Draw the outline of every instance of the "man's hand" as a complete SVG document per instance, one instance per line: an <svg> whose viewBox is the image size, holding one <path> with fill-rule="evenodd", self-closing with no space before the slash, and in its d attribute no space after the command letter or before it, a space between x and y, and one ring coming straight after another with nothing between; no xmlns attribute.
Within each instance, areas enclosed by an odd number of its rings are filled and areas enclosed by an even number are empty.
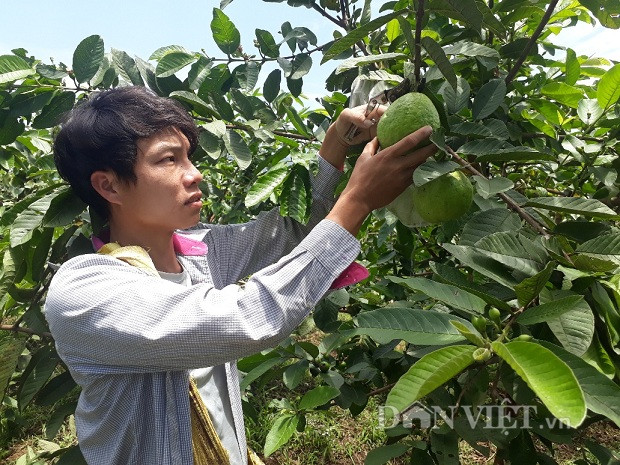
<svg viewBox="0 0 620 465"><path fill-rule="evenodd" d="M362 105L351 109L344 109L336 120L328 129L320 149L319 154L337 168L342 169L346 155L349 146L360 144L368 141L376 136L376 123L386 110L386 106L379 106L367 116L365 115L366 105ZM356 134L350 141L346 139L346 134L352 124L357 128Z"/></svg>
<svg viewBox="0 0 620 465"><path fill-rule="evenodd" d="M418 144L429 137L432 131L431 126L425 126L388 148L377 152L379 144L376 138L367 144L357 161L349 182L327 218L338 223L354 235L358 232L366 216L373 210L383 207L388 204L404 191L412 182L413 171L438 149L433 144L411 151Z"/></svg>

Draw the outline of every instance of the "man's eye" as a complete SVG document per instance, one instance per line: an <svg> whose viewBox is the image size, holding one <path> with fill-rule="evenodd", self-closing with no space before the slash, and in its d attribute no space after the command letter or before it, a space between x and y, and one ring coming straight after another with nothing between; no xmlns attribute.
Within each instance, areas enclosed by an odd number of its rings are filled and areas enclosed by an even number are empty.
<svg viewBox="0 0 620 465"><path fill-rule="evenodd" d="M175 157L173 156L168 156L170 157L166 157L159 161L162 162L173 162L175 161Z"/></svg>

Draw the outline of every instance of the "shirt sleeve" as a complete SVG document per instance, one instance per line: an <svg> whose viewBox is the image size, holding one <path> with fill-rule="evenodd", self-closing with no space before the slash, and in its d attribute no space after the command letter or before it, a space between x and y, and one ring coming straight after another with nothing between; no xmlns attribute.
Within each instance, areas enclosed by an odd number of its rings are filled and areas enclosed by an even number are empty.
<svg viewBox="0 0 620 465"><path fill-rule="evenodd" d="M311 178L312 194L312 207L308 224L304 225L290 218L282 217L276 207L268 212L261 212L256 219L247 223L232 225L209 225L214 246L219 258L220 273L225 284L231 284L273 263L293 249L329 212L335 203L334 194L335 189L343 173L317 154L319 167L317 175Z"/></svg>
<svg viewBox="0 0 620 465"><path fill-rule="evenodd" d="M90 254L74 258L65 263L53 278L45 304L45 313L60 356L73 370L91 374L102 374L190 369L221 364L272 347L289 335L327 291L331 283L355 258L359 251L359 242L341 226L325 219L290 253L274 264L255 273L245 286L231 285L218 289L206 283L186 287L155 277L112 257Z"/></svg>

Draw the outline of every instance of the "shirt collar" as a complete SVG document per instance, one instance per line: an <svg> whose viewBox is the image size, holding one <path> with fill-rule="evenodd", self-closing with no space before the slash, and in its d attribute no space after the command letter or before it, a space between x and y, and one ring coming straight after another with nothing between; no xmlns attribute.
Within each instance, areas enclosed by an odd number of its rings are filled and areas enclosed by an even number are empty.
<svg viewBox="0 0 620 465"><path fill-rule="evenodd" d="M177 233L173 233L173 246L176 254L187 256L203 256L207 254L208 250L207 244L201 240L193 239ZM92 245L94 250L97 251L107 243L110 239L109 229L101 232L100 237L93 235L91 238Z"/></svg>

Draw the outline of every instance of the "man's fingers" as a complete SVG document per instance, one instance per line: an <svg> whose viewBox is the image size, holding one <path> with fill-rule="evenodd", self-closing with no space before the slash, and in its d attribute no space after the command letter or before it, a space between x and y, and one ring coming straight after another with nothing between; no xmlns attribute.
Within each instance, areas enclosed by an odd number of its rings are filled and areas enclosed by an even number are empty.
<svg viewBox="0 0 620 465"><path fill-rule="evenodd" d="M389 148L389 152L394 156L401 156L409 153L419 144L430 137L432 130L431 126L425 126L410 134Z"/></svg>
<svg viewBox="0 0 620 465"><path fill-rule="evenodd" d="M417 150L403 157L403 160L408 168L415 168L423 163L431 156L436 153L438 149L433 143Z"/></svg>
<svg viewBox="0 0 620 465"><path fill-rule="evenodd" d="M366 144L362 152L361 156L369 157L375 155L377 152L379 148L379 143L377 138L375 137L370 141Z"/></svg>

